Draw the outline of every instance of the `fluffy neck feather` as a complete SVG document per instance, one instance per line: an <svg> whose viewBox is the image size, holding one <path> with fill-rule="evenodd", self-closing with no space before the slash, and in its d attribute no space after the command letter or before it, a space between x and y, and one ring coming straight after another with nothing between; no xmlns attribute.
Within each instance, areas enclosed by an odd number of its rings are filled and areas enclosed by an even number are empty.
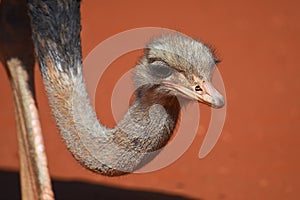
<svg viewBox="0 0 300 200"><path fill-rule="evenodd" d="M91 170L99 173L111 176L131 172L144 164L154 157L158 152L168 141L173 131L178 117L179 110L179 104L176 97L164 96L156 92L155 86L149 88L145 87L139 88L137 92L136 99L121 122L113 129L109 130L98 122L96 115L90 103L87 93L82 75L80 32L80 3L72 0L54 1L43 1L29 0L29 6L35 49L47 93L54 117L63 139L71 153L82 165Z"/></svg>

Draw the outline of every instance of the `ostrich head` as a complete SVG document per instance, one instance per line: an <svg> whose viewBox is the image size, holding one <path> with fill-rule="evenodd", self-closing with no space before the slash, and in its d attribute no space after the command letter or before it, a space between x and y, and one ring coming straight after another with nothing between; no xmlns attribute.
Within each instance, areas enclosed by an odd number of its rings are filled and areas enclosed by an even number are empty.
<svg viewBox="0 0 300 200"><path fill-rule="evenodd" d="M144 86L156 86L156 92L163 95L169 94L168 95L184 97L185 99L196 100L203 103L208 104L215 108L221 108L224 104L224 97L212 86L212 78L213 72L218 61L214 56L213 52L206 46L200 42L181 35L169 35L153 41L149 43L145 49L145 55L135 69L134 77L133 78L137 88Z"/></svg>

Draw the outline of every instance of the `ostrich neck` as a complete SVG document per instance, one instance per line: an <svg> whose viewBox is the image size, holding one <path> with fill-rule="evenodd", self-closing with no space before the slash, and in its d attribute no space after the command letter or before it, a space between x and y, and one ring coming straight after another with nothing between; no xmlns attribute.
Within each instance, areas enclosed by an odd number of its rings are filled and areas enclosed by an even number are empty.
<svg viewBox="0 0 300 200"><path fill-rule="evenodd" d="M96 115L89 101L84 82L80 73L75 76L70 76L66 74L58 72L53 72L57 69L51 70L48 65L48 70L43 75L44 80L49 100L54 116L62 137L70 151L77 160L87 168L106 175L118 175L131 172L140 167L152 159L168 141L173 131L177 121L180 108L178 101L176 97L159 95L155 93L155 87L146 88L139 88L135 100L124 117L115 128L111 129L106 128L98 122Z"/></svg>
<svg viewBox="0 0 300 200"><path fill-rule="evenodd" d="M156 93L155 87L147 87L139 88L137 92L136 99L124 117L114 129L108 129L99 122L89 100L82 75L80 33L80 2L71 0L43 1L29 0L28 4L31 21L33 40L38 61L51 108L57 125L61 135L67 147L75 158L84 166L92 171L111 176L131 172L151 160L168 141L173 131L178 117L179 109L179 104L176 97L164 96Z"/></svg>

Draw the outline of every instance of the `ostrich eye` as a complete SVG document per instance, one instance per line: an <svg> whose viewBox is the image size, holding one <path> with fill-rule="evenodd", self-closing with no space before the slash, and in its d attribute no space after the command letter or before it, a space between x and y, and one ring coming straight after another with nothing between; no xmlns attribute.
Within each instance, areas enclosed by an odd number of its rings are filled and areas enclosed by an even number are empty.
<svg viewBox="0 0 300 200"><path fill-rule="evenodd" d="M159 78L165 78L169 77L172 73L172 69L168 66L154 63L154 64L151 65L151 74L156 77Z"/></svg>

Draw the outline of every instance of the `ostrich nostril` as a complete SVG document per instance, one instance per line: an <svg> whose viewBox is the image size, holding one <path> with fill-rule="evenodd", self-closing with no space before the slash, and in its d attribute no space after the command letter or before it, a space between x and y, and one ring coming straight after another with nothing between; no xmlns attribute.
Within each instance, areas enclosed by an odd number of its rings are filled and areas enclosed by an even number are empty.
<svg viewBox="0 0 300 200"><path fill-rule="evenodd" d="M203 91L201 87L198 85L195 86L195 91L199 91L202 92Z"/></svg>

